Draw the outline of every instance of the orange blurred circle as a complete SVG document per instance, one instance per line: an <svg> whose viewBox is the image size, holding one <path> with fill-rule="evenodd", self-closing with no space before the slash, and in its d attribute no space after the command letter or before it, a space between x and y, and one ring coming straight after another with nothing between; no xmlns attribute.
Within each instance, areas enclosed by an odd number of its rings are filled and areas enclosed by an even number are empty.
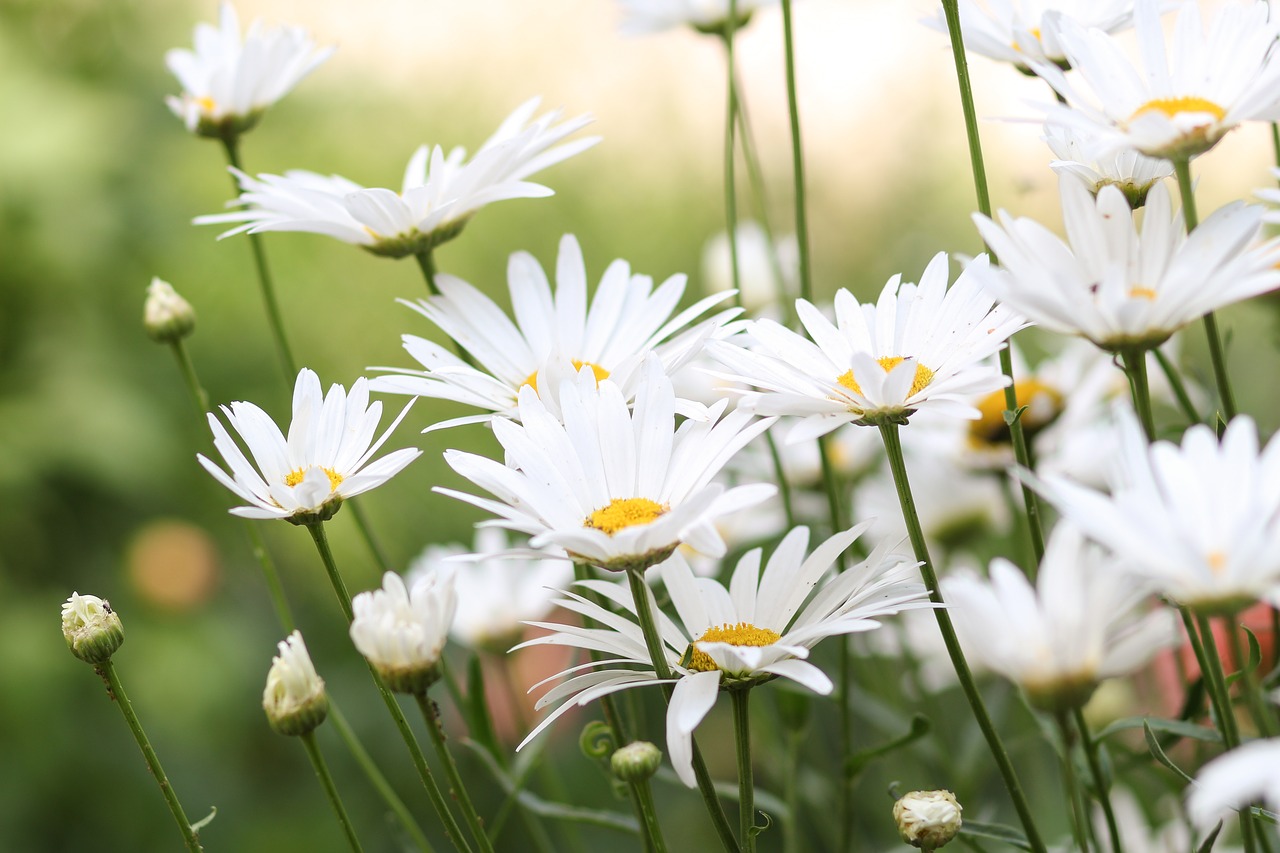
<svg viewBox="0 0 1280 853"><path fill-rule="evenodd" d="M136 532L126 551L126 564L128 576L135 590L145 601L158 607L174 611L187 611L206 602L216 587L219 571L217 550L211 537L203 528L185 521L169 519L151 521Z"/></svg>

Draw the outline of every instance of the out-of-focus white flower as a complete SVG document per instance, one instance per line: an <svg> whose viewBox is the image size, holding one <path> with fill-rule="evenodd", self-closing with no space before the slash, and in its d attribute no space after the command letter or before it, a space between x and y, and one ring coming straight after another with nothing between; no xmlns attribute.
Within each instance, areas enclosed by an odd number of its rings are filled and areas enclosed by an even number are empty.
<svg viewBox="0 0 1280 853"><path fill-rule="evenodd" d="M91 664L97 664L108 660L123 642L124 636L122 622L106 600L92 595L81 595L76 591L61 606L61 623L63 635L68 647L77 658Z"/></svg>
<svg viewBox="0 0 1280 853"><path fill-rule="evenodd" d="M298 375L293 395L293 414L287 438L264 411L250 402L234 402L221 410L248 448L252 464L213 413L207 414L215 445L231 470L230 476L202 454L197 457L203 467L221 483L250 505L233 508L230 513L252 519L279 518L299 525L328 519L341 507L341 501L382 485L422 453L413 447L397 450L369 465L371 459L407 413L408 405L377 441L372 441L382 415L382 402L370 403L367 382L363 377L355 381L349 394L337 383L323 396L319 378L313 371L304 368Z"/></svg>
<svg viewBox="0 0 1280 853"><path fill-rule="evenodd" d="M1170 161L1148 157L1130 149L1122 149L1100 156L1093 153L1096 146L1076 128L1060 126L1046 125L1044 139L1058 159L1051 162L1049 167L1061 175L1069 175L1079 180L1095 195L1105 186L1117 186L1134 209L1142 206L1150 189L1156 182L1173 175L1173 166Z"/></svg>
<svg viewBox="0 0 1280 853"><path fill-rule="evenodd" d="M1198 774L1187 798L1187 814L1202 833L1210 828L1220 819L1259 800L1263 801L1268 809L1280 811L1280 737L1251 742L1225 753L1206 764Z"/></svg>
<svg viewBox="0 0 1280 853"><path fill-rule="evenodd" d="M327 715L328 703L324 682L317 674L300 632L295 630L284 640L278 643L279 654L273 658L263 695L263 706L270 724L278 733L291 736L304 734L313 730L323 722Z"/></svg>
<svg viewBox="0 0 1280 853"><path fill-rule="evenodd" d="M739 274L738 288L743 306L752 313L787 298L786 294L794 290L798 277L798 245L794 235L786 235L771 246L764 228L752 219L739 222L735 231ZM734 288L731 246L727 232L722 231L710 239L704 247L702 257L702 270L707 289L714 291L728 291Z"/></svg>
<svg viewBox="0 0 1280 853"><path fill-rule="evenodd" d="M724 32L730 13L730 0L618 0L624 17L619 28L626 34L637 35L657 32L681 26L690 26L703 33L716 34ZM778 0L737 0L735 27L745 26L754 11Z"/></svg>
<svg viewBox="0 0 1280 853"><path fill-rule="evenodd" d="M171 343L185 338L193 331L195 324L195 313L191 305L175 291L172 285L154 276L148 288L144 306L144 329L152 339L162 343Z"/></svg>
<svg viewBox="0 0 1280 853"><path fill-rule="evenodd" d="M893 815L902 840L914 847L932 851L950 842L962 827L962 808L952 792L945 790L912 791L897 800L893 807Z"/></svg>
<svg viewBox="0 0 1280 853"><path fill-rule="evenodd" d="M1114 786L1109 793L1123 851L1127 853L1165 853L1169 851L1193 849L1191 834L1184 820L1175 816L1177 810L1174 802L1166 798L1157 803L1156 813L1164 815L1164 822L1153 828L1139 800L1129 788ZM1100 807L1094 807L1093 818L1096 839L1104 853L1117 853L1111 848L1105 815ZM1217 846L1225 853L1229 848Z"/></svg>
<svg viewBox="0 0 1280 853"><path fill-rule="evenodd" d="M182 119L188 130L204 136L229 139L255 126L264 110L281 98L332 54L333 48L317 49L309 34L302 27L266 27L256 19L242 39L238 17L231 3L222 2L218 28L202 22L195 27L194 50L172 49L166 53L165 63L183 87L182 96L168 96L165 101L174 114Z"/></svg>
<svg viewBox="0 0 1280 853"><path fill-rule="evenodd" d="M1007 62L1030 74L1029 62L1035 60L1065 65L1067 61L1059 36L1060 15L1069 17L1084 27L1114 33L1132 24L1133 0L959 0L958 9L965 48L994 60ZM927 26L944 33L948 32L945 17L940 9L934 17L922 20Z"/></svg>
<svg viewBox="0 0 1280 853"><path fill-rule="evenodd" d="M392 691L421 695L440 677L439 663L456 609L455 575L452 567L443 567L438 570L418 576L410 588L398 574L389 571L384 575L382 588L358 594L352 601L353 617L350 627L350 635L356 648L378 672Z"/></svg>
<svg viewBox="0 0 1280 853"><path fill-rule="evenodd" d="M374 254L397 258L426 252L458 235L474 213L494 201L553 195L551 189L524 179L597 143L600 137L588 137L556 145L591 121L591 116L580 116L558 124L560 110L546 113L530 123L541 99L535 97L517 108L469 161L463 148L455 148L446 155L440 146L419 148L408 163L401 192L383 188L366 188L338 175L326 176L303 170L292 170L283 175L261 174L256 178L233 169L242 191L237 203L244 209L197 217L195 224L239 223L219 238L244 232L293 231L321 233L364 248Z"/></svg>

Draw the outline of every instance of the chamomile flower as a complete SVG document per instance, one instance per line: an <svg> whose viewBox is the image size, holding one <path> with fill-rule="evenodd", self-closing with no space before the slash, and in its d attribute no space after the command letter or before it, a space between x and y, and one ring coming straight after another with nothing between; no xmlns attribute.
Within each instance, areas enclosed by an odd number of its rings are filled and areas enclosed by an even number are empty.
<svg viewBox="0 0 1280 853"><path fill-rule="evenodd" d="M555 391L585 366L600 380L611 378L629 399L635 395L646 353L657 352L667 373L673 373L701 351L704 341L739 311L731 309L688 330L687 326L714 305L730 297L730 293L709 296L672 317L686 287L685 275L673 275L655 289L651 277L633 274L627 261L615 260L605 272L588 307L586 266L576 237L565 235L560 242L554 294L540 264L527 252L513 253L508 263L508 278L515 323L490 299L469 283L448 275L436 276L440 295L404 304L426 317L470 353L477 365L471 366L444 347L415 335L403 335L404 348L424 369L372 368L391 372L371 382L374 391L448 399L485 409L486 414L439 423L428 429L487 420L496 415L518 417L517 399L524 386L536 390L553 413L560 415Z"/></svg>
<svg viewBox="0 0 1280 853"><path fill-rule="evenodd" d="M825 540L806 557L810 531L800 526L787 534L762 569L762 549L751 550L739 561L727 588L714 580L697 578L678 553L661 566L661 574L679 622L660 614L658 620L666 663L676 682L667 713L667 752L680 779L692 787L695 781L691 764L693 732L712 707L721 687L744 688L782 676L824 696L834 689L829 677L806 660L810 649L824 638L872 630L880 626L879 619L906 610L931 606L912 560L889 554L887 547L876 548L867 559L823 582L833 563L867 527L865 523ZM555 623L533 623L553 633L525 642L519 648L536 645L570 646L604 653L610 659L567 670L552 678L570 677L540 698L537 708L560 703L530 734L525 744L567 710L620 690L662 683L655 673L628 587L593 579L577 585L609 599L619 610L618 614L569 591L559 604L607 627L591 628Z"/></svg>
<svg viewBox="0 0 1280 853"><path fill-rule="evenodd" d="M1128 148L1097 156L1090 137L1084 136L1077 128L1045 125L1043 138L1057 158L1050 163L1050 168L1060 175L1069 175L1080 181L1095 195L1104 187L1113 185L1119 188L1134 209L1142 206L1150 189L1157 182L1174 174L1171 161L1148 157Z"/></svg>
<svg viewBox="0 0 1280 853"><path fill-rule="evenodd" d="M1206 764L1198 774L1187 798L1188 816L1202 833L1234 811L1245 808L1259 799L1272 811L1280 811L1280 738L1270 738L1245 744L1218 757Z"/></svg>
<svg viewBox="0 0 1280 853"><path fill-rule="evenodd" d="M618 0L624 16L620 28L625 34L636 35L658 32L682 26L689 26L703 33L716 34L724 31L730 15L730 0ZM762 7L773 4L777 0L737 0L735 28L745 26L753 12Z"/></svg>
<svg viewBox="0 0 1280 853"><path fill-rule="evenodd" d="M740 411L724 414L724 404L712 407L706 420L689 419L675 429L675 394L656 354L648 356L633 413L618 385L611 380L598 381L587 366L560 388L563 423L551 413L531 385L520 389L519 424L502 418L492 421L494 432L505 451L507 464L451 449L444 458L456 472L496 496L497 501L438 487L436 491L467 501L500 517L490 524L530 534L530 547L615 571L644 569L666 558L682 543L710 556L722 556L726 548L711 522L720 516L767 499L777 490L770 484L752 484L727 489L710 481L734 453L773 423Z"/></svg>
<svg viewBox="0 0 1280 853"><path fill-rule="evenodd" d="M977 419L979 412L964 398L1002 387L1006 379L981 361L996 352L1010 335L1026 325L1020 317L985 294L975 272L986 269L987 257L979 255L948 289L947 255L939 252L929 264L917 285L890 278L876 303L860 305L850 292L842 288L835 296L835 325L807 300L796 300L797 313L812 341L769 319L748 324L748 334L756 343L751 349L724 342L709 343L710 352L729 369L730 377L760 389L744 396L740 405L766 415L794 415L806 418L790 432L789 443L828 433L844 423L903 422L918 409Z"/></svg>
<svg viewBox="0 0 1280 853"><path fill-rule="evenodd" d="M307 368L298 374L293 396L292 417L287 438L263 410L250 402L237 402L221 407L224 416L248 449L251 462L213 412L207 415L216 446L230 470L230 474L201 454L197 457L203 467L221 483L249 504L231 509L231 514L254 519L285 519L297 525L329 519L340 508L342 501L383 484L422 453L413 447L397 450L370 464L371 459L407 413L408 405L377 441L372 440L382 415L382 402L369 402L368 381L357 378L349 394L337 383L324 396L318 376Z"/></svg>
<svg viewBox="0 0 1280 853"><path fill-rule="evenodd" d="M1116 583L1116 563L1069 526L1058 525L1049 541L1034 589L1021 569L1000 558L991 563L989 582L963 571L943 580L943 591L966 653L1022 687L1032 704L1047 710L1067 710L1083 706L1101 680L1132 672L1177 638L1173 615L1167 608L1144 614L1139 610L1148 593L1141 585Z"/></svg>
<svg viewBox="0 0 1280 853"><path fill-rule="evenodd" d="M297 231L320 233L360 246L374 254L397 258L428 251L458 234L476 211L492 202L515 198L552 196L551 189L524 179L597 143L600 137L588 137L557 144L592 120L585 115L559 123L559 109L532 119L541 99L535 97L517 108L469 161L463 148L456 147L446 155L441 147L420 146L407 164L401 192L383 188L367 188L340 176L326 176L303 170L287 171L283 176L263 174L256 178L233 169L242 191L237 203L243 206L241 210L197 217L195 224L239 223L219 238L244 232Z"/></svg>
<svg viewBox="0 0 1280 853"><path fill-rule="evenodd" d="M173 113L182 119L188 130L203 136L219 138L231 138L253 127L265 109L281 98L332 54L333 48L317 49L309 34L300 27L265 27L256 19L242 38L238 17L231 2L221 4L219 27L201 23L195 29L194 50L174 49L166 52L165 63L183 87L182 96L168 96L165 101Z"/></svg>
<svg viewBox="0 0 1280 853"><path fill-rule="evenodd" d="M958 9L965 48L994 60L1007 62L1030 74L1029 61L1039 61L1065 65L1067 61L1058 33L1060 18L1055 13L1065 13L1085 27L1112 32L1128 27L1132 20L1132 0L960 0ZM929 27L947 33L947 23L940 10L935 17L922 21Z"/></svg>
<svg viewBox="0 0 1280 853"><path fill-rule="evenodd" d="M1210 427L1196 424L1183 435L1181 447L1162 440L1148 446L1135 418L1126 411L1119 416L1120 452L1113 455L1108 477L1109 494L1101 493L1057 475L1045 474L1037 487L1068 521L1127 561L1127 571L1150 582L1155 590L1175 602L1202 613L1233 612L1260 599L1274 604L1280 602L1280 441L1272 440L1260 453L1255 423L1244 415L1231 420L1220 442Z"/></svg>
<svg viewBox="0 0 1280 853"><path fill-rule="evenodd" d="M1164 184L1152 187L1140 229L1125 198L1117 187L1103 187L1095 198L1074 179L1061 179L1060 186L1067 243L1035 221L999 212L997 223L978 213L973 218L984 240L1000 258L1001 269L979 264L972 272L991 293L1044 328L1064 334L1081 335L1107 351L1144 350L1158 346L1185 325L1214 310L1280 286L1280 241L1272 240L1251 248L1262 226L1262 207L1233 203L1216 211L1188 236Z"/></svg>
<svg viewBox="0 0 1280 853"><path fill-rule="evenodd" d="M1239 0L1222 5L1206 29L1198 2L1180 4L1171 45L1166 46L1161 17L1161 0L1137 0L1133 19L1141 53L1141 67L1135 67L1115 38L1097 29L1087 29L1064 14L1057 19L1058 36L1068 63L1079 74L1068 77L1055 63L1033 61L1030 66L1066 100L1067 105L1048 105L1046 120L1052 124L1073 126L1097 137L1096 154L1130 148L1151 157L1184 160L1206 151L1238 124L1252 120L1274 120L1280 113L1280 53L1272 49L1280 32L1280 23L1269 12L1268 3Z"/></svg>

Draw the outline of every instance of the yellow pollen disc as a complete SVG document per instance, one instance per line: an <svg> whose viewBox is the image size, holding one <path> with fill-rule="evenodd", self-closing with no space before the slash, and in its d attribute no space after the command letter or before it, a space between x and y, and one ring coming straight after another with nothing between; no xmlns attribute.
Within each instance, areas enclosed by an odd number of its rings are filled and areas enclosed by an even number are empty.
<svg viewBox="0 0 1280 853"><path fill-rule="evenodd" d="M650 523L668 511L670 507L645 498L628 498L624 499L614 499L606 506L591 513L584 522L584 526L600 530L611 536L619 531L628 527Z"/></svg>
<svg viewBox="0 0 1280 853"><path fill-rule="evenodd" d="M597 384L610 376L610 371L596 364L576 359L571 360L575 372L580 371L585 365L590 367L597 383ZM537 382L537 372L534 372L527 378L523 384L532 387L536 393L538 389Z"/></svg>
<svg viewBox="0 0 1280 853"><path fill-rule="evenodd" d="M727 624L709 629L694 642L718 642L738 646L749 646L760 647L772 645L781 639L780 635L770 629L762 628L744 622L731 625ZM688 668L697 671L712 671L718 668L710 656L691 645L691 654Z"/></svg>
<svg viewBox="0 0 1280 853"><path fill-rule="evenodd" d="M1048 425L1061 413L1065 402L1061 393L1055 388L1037 379L1017 381L1014 386L1015 396L1018 406L1027 406L1020 420L1025 429L1033 431ZM1008 426L1004 419L1006 404L1004 388L987 395L976 404L981 414L978 420L971 422L969 429L970 440L977 444L1007 443L1010 439Z"/></svg>
<svg viewBox="0 0 1280 853"><path fill-rule="evenodd" d="M913 396L929 385L934 377L934 371L922 364L916 363L915 376L908 396ZM837 382L847 389L862 396L863 391L854 377L852 369L837 377ZM877 359L878 363L886 373L891 371L906 359L900 356L887 356Z"/></svg>
<svg viewBox="0 0 1280 853"><path fill-rule="evenodd" d="M1206 560L1211 570L1215 575L1219 575L1225 570L1227 562L1227 555L1221 551L1212 551L1207 556Z"/></svg>
<svg viewBox="0 0 1280 853"><path fill-rule="evenodd" d="M1158 293L1152 288L1141 286L1135 286L1130 288L1128 294L1130 298L1139 298L1154 302Z"/></svg>
<svg viewBox="0 0 1280 853"><path fill-rule="evenodd" d="M1193 96L1178 96L1180 97L1160 98L1149 101L1138 108L1128 120L1132 121L1145 114L1159 112L1170 118L1174 118L1181 114L1190 113L1205 113L1213 116L1216 121L1220 121L1225 118L1226 112L1222 107L1208 100Z"/></svg>
<svg viewBox="0 0 1280 853"><path fill-rule="evenodd" d="M205 96L194 99L194 102L203 110L210 113L214 112L216 108L216 104L212 97L206 96Z"/></svg>
<svg viewBox="0 0 1280 853"><path fill-rule="evenodd" d="M299 469L289 473L285 478L285 484L290 487L296 486L304 480L307 470ZM321 468L329 479L331 490L335 489L343 482L344 476L331 469L327 468Z"/></svg>

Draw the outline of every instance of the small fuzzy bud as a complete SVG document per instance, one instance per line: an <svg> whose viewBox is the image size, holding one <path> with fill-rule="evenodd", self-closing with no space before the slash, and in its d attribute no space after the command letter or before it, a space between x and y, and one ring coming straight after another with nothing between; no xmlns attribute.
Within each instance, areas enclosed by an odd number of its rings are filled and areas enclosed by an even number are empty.
<svg viewBox="0 0 1280 853"><path fill-rule="evenodd" d="M636 741L614 751L610 759L611 768L614 775L621 780L630 783L640 782L650 779L657 771L662 761L662 753L652 742Z"/></svg>
<svg viewBox="0 0 1280 853"><path fill-rule="evenodd" d="M69 649L79 659L91 664L98 664L107 661L123 642L124 634L120 618L112 609L108 601L91 595L83 595L73 592L72 596L62 605L61 616L63 634Z"/></svg>
<svg viewBox="0 0 1280 853"><path fill-rule="evenodd" d="M191 305L177 293L170 284L156 277L152 281L148 288L144 308L144 327L148 335L154 340L161 343L171 343L182 339L191 334L195 325L195 313Z"/></svg>
<svg viewBox="0 0 1280 853"><path fill-rule="evenodd" d="M263 706L270 724L274 730L283 735L296 736L306 734L320 725L327 717L328 703L324 682L317 674L300 633L295 630L287 639L278 643L279 655L273 658L263 696Z"/></svg>
<svg viewBox="0 0 1280 853"><path fill-rule="evenodd" d="M895 802L893 812L901 838L907 843L917 848L933 851L952 841L962 826L961 814L962 808L952 792L944 790L909 792Z"/></svg>

